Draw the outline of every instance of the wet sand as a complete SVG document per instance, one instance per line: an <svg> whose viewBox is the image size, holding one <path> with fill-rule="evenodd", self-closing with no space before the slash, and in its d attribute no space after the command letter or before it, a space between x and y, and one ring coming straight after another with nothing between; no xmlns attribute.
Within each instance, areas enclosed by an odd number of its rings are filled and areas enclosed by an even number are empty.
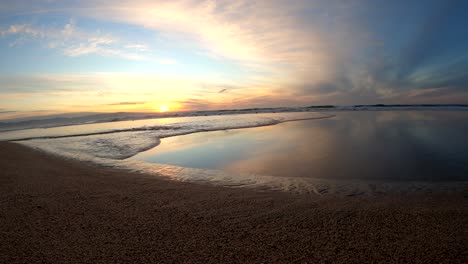
<svg viewBox="0 0 468 264"><path fill-rule="evenodd" d="M169 181L152 176L98 167L94 165L55 157L12 143L0 142L0 263L110 263L123 262L194 263L312 263L325 262L342 263L387 262L468 263L468 193L464 192L449 194L387 195L379 197L341 197L292 194L217 187L198 184Z"/></svg>

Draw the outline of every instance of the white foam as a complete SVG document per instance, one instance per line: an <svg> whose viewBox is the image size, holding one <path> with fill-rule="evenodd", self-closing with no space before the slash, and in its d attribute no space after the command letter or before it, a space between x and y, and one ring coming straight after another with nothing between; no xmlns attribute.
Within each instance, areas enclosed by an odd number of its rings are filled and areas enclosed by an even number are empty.
<svg viewBox="0 0 468 264"><path fill-rule="evenodd" d="M40 149L58 155L81 160L94 160L95 158L124 159L158 145L161 138L199 132L254 127L272 125L287 121L330 117L330 115L311 113L283 113L279 114L271 114L219 116L163 119L134 122L119 122L102 124L84 125L73 127L45 129L38 135L25 133L21 135L28 135L27 140L17 141L22 144Z"/></svg>
<svg viewBox="0 0 468 264"><path fill-rule="evenodd" d="M438 183L422 182L395 182L348 180L334 180L305 177L283 177L245 173L238 173L212 169L189 168L163 164L146 163L141 161L133 160L125 160L117 163L107 160L100 163L111 167L123 169L141 173L155 175L167 179L213 185L227 187L249 188L257 190L276 191L282 191L303 194L311 194L320 196L327 195L350 196L378 196L390 193L397 193L402 194L420 192L431 192L435 191L448 193L465 191L468 185L466 182L442 182Z"/></svg>
<svg viewBox="0 0 468 264"><path fill-rule="evenodd" d="M151 132L146 132L127 132L95 135L74 137L47 139L39 139L24 141L19 141L19 143L32 147L57 155L85 161L100 161L95 158L116 159L124 159L132 156L138 153L149 149L158 145L160 141L158 137L151 134Z"/></svg>
<svg viewBox="0 0 468 264"><path fill-rule="evenodd" d="M235 173L218 170L187 168L169 165L147 163L134 160L122 160L156 146L160 143L161 138L199 132L252 127L272 125L288 121L332 117L326 114L302 112L300 113L290 113L264 114L174 118L131 122L119 122L79 126L79 128L67 127L67 131L61 131L56 128L49 135L46 131L42 131L42 138L20 141L19 143L57 155L69 158L93 162L101 165L155 175L167 179L194 182L233 187L254 188L260 190L272 190L323 195L327 194L352 196L361 195L377 195L390 192L439 191L454 191L466 189L467 183L440 183L436 184L416 182L397 183L364 181L337 181L314 178L290 177L282 177L244 173Z"/></svg>

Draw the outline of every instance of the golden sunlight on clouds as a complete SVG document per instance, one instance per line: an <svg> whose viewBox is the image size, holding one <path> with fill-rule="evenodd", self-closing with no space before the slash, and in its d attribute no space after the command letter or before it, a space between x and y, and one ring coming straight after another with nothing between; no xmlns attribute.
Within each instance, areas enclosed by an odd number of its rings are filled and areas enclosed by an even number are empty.
<svg viewBox="0 0 468 264"><path fill-rule="evenodd" d="M299 78L307 77L317 82L324 82L334 76L335 57L343 52L336 51L337 47L329 48L336 36L341 34L343 30L335 30L328 32L309 26L301 26L293 14L302 8L304 3L299 1L286 7L272 1L208 1L198 4L191 0L153 1L138 0L136 1L124 1L116 3L101 2L101 6L85 1L86 11L83 15L99 19L110 18L115 21L137 25L163 32L178 42L189 42L215 56L231 59L248 67L268 72L277 79L288 80L293 82ZM107 6L114 6L114 8L104 8Z"/></svg>
<svg viewBox="0 0 468 264"><path fill-rule="evenodd" d="M0 86L9 88L10 92L0 96L0 100L6 99L1 108L22 111L29 111L47 106L47 110L84 112L91 111L107 112L116 111L145 111L158 112L224 109L277 106L298 106L326 100L335 93L313 93L310 84L328 84L344 71L342 61L348 61L348 50L355 38L346 38L354 31L341 27L324 30L318 26L304 25L295 15L308 1L296 1L285 6L277 1L230 1L226 0L197 2L192 0L154 1L139 0L129 1L98 1L82 0L80 8L72 10L73 14L104 21L138 26L158 33L157 43L163 51L167 42L174 46L191 49L197 56L179 56L176 60L162 53L156 59L157 67L149 67L151 60L142 62L145 69L143 73L129 72L119 71L52 74L37 74L33 76L0 77ZM56 30L41 37L54 41L70 34L72 28L77 36L72 45L65 45L65 54L74 57L94 54L108 56L129 57L130 52L151 50L159 48L145 45L143 40L124 41L106 34L83 34L72 21L64 27L66 34ZM160 64L178 66L174 68L166 67L161 71ZM26 33L40 27L22 28ZM342 39L347 39L345 50L341 47ZM113 48L125 51L117 54ZM46 87L38 93L36 87ZM67 46L81 48L69 50ZM220 67L224 62L228 67ZM4 97L14 97L13 101ZM294 87L301 91L295 93ZM80 45L81 41L88 45Z"/></svg>
<svg viewBox="0 0 468 264"><path fill-rule="evenodd" d="M279 83L269 82L265 79L246 80L234 83L215 76L201 76L193 77L173 76L164 76L153 74L134 74L118 72L103 72L99 73L34 75L27 78L22 76L7 78L0 77L0 83L13 89L20 90L24 87L48 87L40 93L16 93L0 94L0 99L5 99L2 109L15 109L19 111L32 111L47 106L47 110L57 112L162 112L226 109L257 107L266 107L272 104L284 104L284 93L275 89ZM301 97L296 100L311 100L307 97ZM287 101L292 104L297 105L302 103Z"/></svg>

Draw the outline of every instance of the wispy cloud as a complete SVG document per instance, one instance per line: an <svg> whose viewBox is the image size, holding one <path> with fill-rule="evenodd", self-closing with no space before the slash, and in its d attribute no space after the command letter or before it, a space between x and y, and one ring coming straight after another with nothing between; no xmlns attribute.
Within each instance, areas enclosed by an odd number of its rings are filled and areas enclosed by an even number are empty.
<svg viewBox="0 0 468 264"><path fill-rule="evenodd" d="M103 105L103 99L105 104L126 103L142 103L148 100L160 102L168 102L192 96L193 93L203 87L212 87L217 90L224 85L221 83L216 83L201 79L182 79L177 76L169 76L150 74L133 74L118 72L105 72L101 73L67 74L44 74L30 75L0 76L0 104L5 107L6 104L19 105L18 101L30 100L30 103L22 106L32 106L34 101L51 99L47 105L62 104L72 98L75 105L77 101L82 101L86 104L93 105ZM207 98L206 93L203 97Z"/></svg>
<svg viewBox="0 0 468 264"><path fill-rule="evenodd" d="M8 114L18 112L16 111L8 110L4 109L0 109L0 114Z"/></svg>
<svg viewBox="0 0 468 264"><path fill-rule="evenodd" d="M99 32L87 32L77 28L75 20L71 20L61 28L54 28L39 26L31 24L13 24L6 28L0 30L0 36L4 37L11 36L17 37L10 43L10 46L20 45L28 41L35 40L45 41L48 48L56 49L60 49L65 55L73 57L81 56L91 54L96 54L102 56L114 56L132 60L145 60L144 52L148 50L143 44L124 44L110 34L104 34Z"/></svg>
<svg viewBox="0 0 468 264"><path fill-rule="evenodd" d="M336 55L345 52L330 49L336 34L341 34L349 31L335 29L324 31L318 26L304 25L295 17L305 6L310 5L310 1L296 1L286 4L279 0L265 1L204 1L186 0L164 1L105 1L81 1L77 4L52 4L47 1L40 1L28 4L26 9L22 1L6 5L5 10L26 10L32 13L62 12L105 21L110 21L140 26L157 31L160 37L170 39L177 45L187 45L201 53L211 56L230 59L240 63L244 66L279 76L281 79L296 80L298 76L306 75L311 78L320 79L326 78L332 73ZM109 51L108 44L99 43L97 48L94 41L84 41L67 51L69 55L96 53L104 55L114 55L116 51ZM142 52L148 48L141 44L130 43L121 48ZM158 62L165 64L174 64L173 60L162 60ZM314 6L323 6L323 1L312 1ZM140 56L125 56L129 58L140 59ZM72 28L68 28L66 32L73 32Z"/></svg>
<svg viewBox="0 0 468 264"><path fill-rule="evenodd" d="M5 5L4 10L27 10L32 13L58 12L75 17L128 25L154 31L155 39L168 41L171 46L183 46L198 56L207 56L221 63L228 61L239 66L244 74L241 81L229 77L207 80L186 79L172 76L166 78L110 74L113 76L90 76L91 83L75 79L81 89L88 85L120 90L130 87L139 87L137 92L160 94L164 100L177 100L194 107L206 107L207 101L218 108L236 104L247 107L252 106L326 104L337 104L387 102L420 102L427 100L467 102L468 73L467 39L463 26L467 21L462 1L433 1L441 4L431 8L423 0L403 4L398 1L389 1L374 9L370 8L374 1L360 1L298 0L294 1L268 0L260 1L198 0L149 1L145 0L101 1L84 0L71 4L53 1L37 1L27 4L19 0ZM60 28L48 29L28 24L15 24L1 30L1 36L18 36L11 44L18 45L30 39L44 40L52 48L58 48L68 56L81 56L95 54L143 60L150 47L140 42L126 43L110 34L82 32L72 21ZM174 59L154 59L159 64L184 64L182 56ZM391 12L400 15L405 24L395 20ZM78 88L68 83L54 87L67 87ZM168 95L167 88L177 95Z"/></svg>
<svg viewBox="0 0 468 264"><path fill-rule="evenodd" d="M126 45L125 48L130 49L136 50L139 51L148 51L149 49L150 48L146 45L142 44L128 44L130 45Z"/></svg>
<svg viewBox="0 0 468 264"><path fill-rule="evenodd" d="M259 82L262 89L276 89L282 87L287 90L305 83L314 83L307 89L314 90L320 84L329 84L339 88L358 89L361 79L357 78L365 64L355 64L361 52L356 49L365 50L372 47L375 43L370 34L354 23L350 17L359 4L348 2L316 0L286 2L277 0L265 1L197 1L193 0L151 1L138 0L136 1L103 1L99 3L84 1L74 12L95 19L135 25L156 31L160 37L169 39L177 45L190 45L191 49L205 55L234 61L250 71L246 78L253 82ZM308 17L308 13L318 14ZM316 98L321 96L318 90Z"/></svg>
<svg viewBox="0 0 468 264"><path fill-rule="evenodd" d="M112 106L118 106L133 105L138 105L145 104L148 102L116 102L118 103L113 103L107 104L105 105Z"/></svg>

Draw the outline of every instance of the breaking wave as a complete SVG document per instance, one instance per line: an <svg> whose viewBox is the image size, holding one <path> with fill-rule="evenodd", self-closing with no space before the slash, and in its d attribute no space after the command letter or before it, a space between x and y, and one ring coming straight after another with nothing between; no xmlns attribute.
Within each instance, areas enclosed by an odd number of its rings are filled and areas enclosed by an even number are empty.
<svg viewBox="0 0 468 264"><path fill-rule="evenodd" d="M223 116L191 117L142 120L80 125L42 129L23 130L13 134L3 133L0 139L15 139L21 144L63 157L96 163L103 166L150 174L173 180L205 183L224 186L254 188L258 190L272 190L321 195L327 194L353 196L364 195L374 196L390 192L445 191L449 192L466 188L466 183L440 183L436 185L429 183L414 182L408 183L397 183L362 181L336 181L313 178L285 177L228 172L220 170L188 168L162 164L155 164L132 160L128 158L158 145L162 138L200 132L266 126L278 124L283 122L313 119L331 118L334 114L299 112L301 113L286 113L250 114Z"/></svg>
<svg viewBox="0 0 468 264"><path fill-rule="evenodd" d="M200 132L255 127L273 125L283 122L311 119L329 118L334 115L317 113L282 113L278 114L261 114L226 116L196 117L186 118L160 119L145 120L134 122L129 121L112 123L109 128L108 123L51 128L32 131L25 130L18 134L13 139L22 144L49 152L58 155L76 159L92 161L96 158L102 158L120 160L133 156L140 152L150 149L158 145L162 138Z"/></svg>

